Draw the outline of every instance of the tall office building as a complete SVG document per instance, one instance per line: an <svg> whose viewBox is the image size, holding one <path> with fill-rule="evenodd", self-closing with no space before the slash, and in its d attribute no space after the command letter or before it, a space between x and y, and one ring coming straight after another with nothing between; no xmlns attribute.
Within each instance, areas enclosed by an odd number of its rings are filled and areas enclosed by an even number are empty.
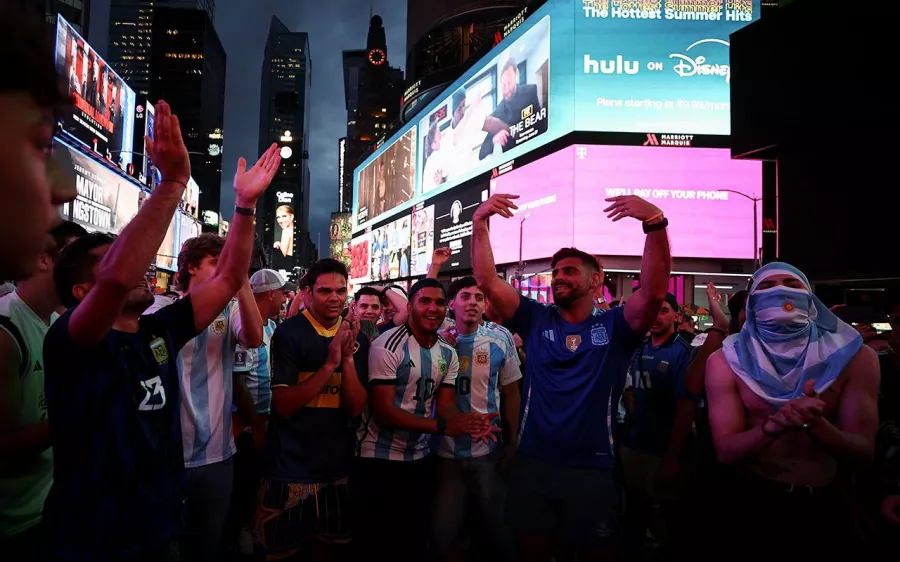
<svg viewBox="0 0 900 562"><path fill-rule="evenodd" d="M311 63L308 34L304 32L292 32L278 18L273 16L266 44L261 79L259 147L261 152L274 143L279 144L282 158L281 166L271 186L257 205L257 230L259 237L271 258L269 262L273 267L295 274L295 268L306 267L317 258L309 234L309 176L308 157L310 114Z"/></svg>
<svg viewBox="0 0 900 562"><path fill-rule="evenodd" d="M150 58L152 77L149 87L149 98L152 102L163 98L179 117L186 146L191 154L192 176L200 187L199 212L208 211L219 213L221 185L226 55L207 11L156 7L153 11Z"/></svg>
<svg viewBox="0 0 900 562"><path fill-rule="evenodd" d="M164 8L180 8L205 11L210 21L214 21L215 11L215 0L110 0L108 42L106 59L110 64L140 96L149 96L151 78L150 55L153 33L153 17L155 9Z"/></svg>
<svg viewBox="0 0 900 562"><path fill-rule="evenodd" d="M366 49L343 51L343 64L347 126L346 141L338 147L344 152L338 157L344 160L343 173L339 179L339 203L341 212L350 212L352 203L353 170L371 149L377 141L388 136L399 116L400 104L403 91L403 75L401 70L390 66L382 18L376 15L371 18L367 39Z"/></svg>
<svg viewBox="0 0 900 562"><path fill-rule="evenodd" d="M57 15L61 15L65 19L84 37L88 39L89 25L90 0L5 0L8 1L16 1L36 11L44 17L48 23L55 26Z"/></svg>

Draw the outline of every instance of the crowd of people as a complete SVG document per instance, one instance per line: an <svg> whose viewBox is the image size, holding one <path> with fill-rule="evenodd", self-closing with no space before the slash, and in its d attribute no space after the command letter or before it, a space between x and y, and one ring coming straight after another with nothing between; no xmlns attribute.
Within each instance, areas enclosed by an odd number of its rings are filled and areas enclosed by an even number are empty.
<svg viewBox="0 0 900 562"><path fill-rule="evenodd" d="M173 562L226 560L234 554L281 560L519 560L541 562L737 557L894 558L900 543L900 445L896 430L898 365L891 342L874 343L818 300L804 274L786 263L769 263L755 272L748 290L732 297L727 317L714 286L707 289L713 325L699 337L668 290L672 264L665 211L636 196L611 197L605 212L611 220L638 220L646 233L638 290L612 307L601 300L604 269L597 256L563 247L552 257L552 305L529 300L496 274L488 223L514 216L516 195L494 194L473 214L472 274L447 284L437 279L450 249L435 249L428 275L404 292L394 287L367 287L348 297L348 269L336 260L320 259L294 288L274 269L250 271L255 208L281 164L274 144L250 168L242 157L234 177L235 209L228 237L204 234L186 241L178 257L177 291L157 299L151 289L154 259L191 174L178 119L160 99L148 151L163 179L118 237L92 232L59 220L58 207L76 195L50 156L54 111L67 102L54 69L24 23L0 33L13 67L0 83L0 278L16 279L16 288L0 299L0 552L5 560Z"/></svg>

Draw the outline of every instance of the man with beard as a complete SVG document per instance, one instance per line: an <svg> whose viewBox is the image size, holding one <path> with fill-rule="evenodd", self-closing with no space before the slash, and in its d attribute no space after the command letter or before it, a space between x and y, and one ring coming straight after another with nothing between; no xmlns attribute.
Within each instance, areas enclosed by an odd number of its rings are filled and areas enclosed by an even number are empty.
<svg viewBox="0 0 900 562"><path fill-rule="evenodd" d="M72 103L64 84L54 67L54 42L48 40L45 23L29 10L22 9L21 2L1 2L0 7L0 52L4 52L4 68L0 85L0 186L0 279L20 279L30 277L36 270L39 255L43 252L48 231L60 222L59 206L76 197L74 181L66 175L51 155L52 142L57 112Z"/></svg>
<svg viewBox="0 0 900 562"><path fill-rule="evenodd" d="M715 352L708 361L706 383L711 429L719 461L736 465L737 477L730 487L729 503L733 508L724 542L739 545L746 559L762 559L777 550L781 556L823 559L856 553L850 507L844 501L839 468L871 463L878 421L877 408L879 369L877 354L864 344L859 333L828 310L812 293L807 277L791 265L775 262L762 267L753 276L746 308L746 321L741 331L726 338L722 350Z"/></svg>
<svg viewBox="0 0 900 562"><path fill-rule="evenodd" d="M512 217L517 195L495 194L478 208L473 217L472 259L475 277L494 310L511 332L519 334L527 350L518 451L513 462L507 518L517 536L524 561L549 562L558 540L577 551L579 561L611 560L617 532L618 495L612 472L614 465L611 420L623 389L630 357L654 322L667 292L671 263L664 214L652 204L634 196L612 197L606 211L614 222L629 216L641 221L647 237L641 264L641 288L632 295L626 306L604 311L593 307L593 296L603 282L602 269L596 257L573 248L563 248L552 257L552 288L555 305L547 306L525 297L497 275L489 239L488 220L491 216Z"/></svg>
<svg viewBox="0 0 900 562"><path fill-rule="evenodd" d="M45 339L45 382L54 459L54 482L44 508L52 560L115 560L168 561L178 559L173 542L181 514L185 476L179 415L179 381L175 358L182 347L218 317L246 278L252 243L253 209L274 174L278 158L266 158L235 178L236 208L230 234L215 271L206 282L173 304L151 315L141 315L154 301L145 275L160 246L190 175L190 162L177 121L164 101L157 103L154 140L146 139L148 151L164 178L117 239L97 232L76 240L63 250L55 266L54 279L61 301L71 308L52 325Z"/></svg>

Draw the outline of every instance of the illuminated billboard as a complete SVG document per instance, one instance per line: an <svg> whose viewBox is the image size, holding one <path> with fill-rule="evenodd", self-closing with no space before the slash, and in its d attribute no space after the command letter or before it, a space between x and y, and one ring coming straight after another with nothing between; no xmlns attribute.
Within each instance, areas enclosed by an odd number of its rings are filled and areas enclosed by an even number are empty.
<svg viewBox="0 0 900 562"><path fill-rule="evenodd" d="M451 249L450 260L442 267L441 272L449 272L471 268L471 250L472 218L476 209L489 195L487 185L474 184L438 196L416 206L412 216L411 258L411 276L427 275L434 249L444 247Z"/></svg>
<svg viewBox="0 0 900 562"><path fill-rule="evenodd" d="M112 69L63 17L57 17L55 65L59 74L65 78L72 105L62 108L58 118L58 129L95 153L108 160L124 171L129 172L133 161L134 121L136 102L136 94L116 72Z"/></svg>
<svg viewBox="0 0 900 562"><path fill-rule="evenodd" d="M331 214L330 237L330 257L342 262L349 268L352 266L350 245L351 237L351 226L352 222L350 213L335 212Z"/></svg>
<svg viewBox="0 0 900 562"><path fill-rule="evenodd" d="M657 205L668 217L673 257L732 259L753 259L754 202L748 199L760 197L763 163L756 161L732 160L728 149L622 146L574 145L491 180L490 192L518 194L516 215L510 219L492 218L490 226L492 247L496 263L513 263L519 260L519 229L523 229L522 259L527 260L545 258L560 248L572 246L597 255L633 256L642 254L645 237L639 221L627 220L614 223L601 211L608 206L605 198L623 195L637 195Z"/></svg>
<svg viewBox="0 0 900 562"><path fill-rule="evenodd" d="M289 191L276 191L275 219L274 238L272 249L272 260L275 269L292 271L295 264L295 216L293 204L294 193Z"/></svg>
<svg viewBox="0 0 900 562"><path fill-rule="evenodd" d="M370 272L369 279L376 282L408 277L410 273L410 256L411 216L404 215L399 218L381 227L371 230L369 241Z"/></svg>
<svg viewBox="0 0 900 562"><path fill-rule="evenodd" d="M380 216L412 200L415 194L416 166L416 128L413 127L399 138L378 151L378 156L358 171L355 183L357 187L356 208L357 223L369 222L372 217Z"/></svg>
<svg viewBox="0 0 900 562"><path fill-rule="evenodd" d="M547 131L550 112L549 100L550 80L550 16L545 16L510 45L481 67L479 72L460 86L449 89L436 107L425 113L418 126L420 139L421 193L426 194L449 182L458 183L488 169L504 159L504 155L515 148L534 141Z"/></svg>
<svg viewBox="0 0 900 562"><path fill-rule="evenodd" d="M668 135L730 135L730 98L729 35L759 18L760 0L703 0L695 3L681 0L548 0L478 62L421 111L422 118L400 129L358 167L354 182L354 233L416 207L428 199L574 131ZM395 188L386 181L376 182L377 163L400 143L418 156L414 169ZM504 96L504 67L510 71L505 80L509 95ZM417 140L409 147L409 136L412 131ZM375 199L386 203L372 206Z"/></svg>
<svg viewBox="0 0 900 562"><path fill-rule="evenodd" d="M138 212L141 194L141 189L125 177L108 168L99 161L91 158L56 138L52 152L64 172L74 178L77 190L76 200L64 205L62 213L65 218L80 224L89 230L118 234Z"/></svg>

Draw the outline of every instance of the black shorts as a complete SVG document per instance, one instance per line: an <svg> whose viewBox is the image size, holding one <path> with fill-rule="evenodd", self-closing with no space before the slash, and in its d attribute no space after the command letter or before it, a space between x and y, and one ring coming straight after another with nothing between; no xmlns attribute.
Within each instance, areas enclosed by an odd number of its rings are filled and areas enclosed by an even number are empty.
<svg viewBox="0 0 900 562"><path fill-rule="evenodd" d="M606 548L615 545L618 537L618 491L612 469L564 467L543 462L518 453L513 461L510 478L506 517L507 523L516 534L544 535L558 537L570 547L580 549Z"/></svg>
<svg viewBox="0 0 900 562"><path fill-rule="evenodd" d="M287 556L297 552L312 539L332 543L347 543L350 539L350 510L348 478L323 483L295 483L263 478L260 484L256 520L256 540L271 554Z"/></svg>

